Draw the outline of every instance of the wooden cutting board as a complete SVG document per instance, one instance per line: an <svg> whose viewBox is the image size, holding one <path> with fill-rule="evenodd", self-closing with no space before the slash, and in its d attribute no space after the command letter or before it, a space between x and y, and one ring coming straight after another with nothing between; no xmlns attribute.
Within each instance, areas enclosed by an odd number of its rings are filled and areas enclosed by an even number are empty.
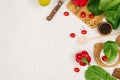
<svg viewBox="0 0 120 80"><path fill-rule="evenodd" d="M96 16L92 19L89 18L89 14L91 14L91 13L87 8L87 6L83 7L80 7L80 9L77 9L77 5L76 7L71 0L70 0L68 4L67 5L67 9L68 9L81 20L87 25L91 28L93 28L97 27L100 22L100 20L101 22L104 17L104 15L102 14L98 16ZM83 19L80 15L82 11L83 13L83 10L86 14L86 17L84 18Z"/></svg>

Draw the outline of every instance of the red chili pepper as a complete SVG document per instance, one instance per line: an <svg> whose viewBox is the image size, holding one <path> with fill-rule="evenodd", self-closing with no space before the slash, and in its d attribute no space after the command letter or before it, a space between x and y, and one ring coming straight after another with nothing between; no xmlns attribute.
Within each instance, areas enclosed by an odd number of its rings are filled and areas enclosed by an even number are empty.
<svg viewBox="0 0 120 80"><path fill-rule="evenodd" d="M76 54L76 60L81 66L85 66L86 64L89 65L91 65L89 63L91 62L91 58L88 53L87 51L83 51Z"/></svg>

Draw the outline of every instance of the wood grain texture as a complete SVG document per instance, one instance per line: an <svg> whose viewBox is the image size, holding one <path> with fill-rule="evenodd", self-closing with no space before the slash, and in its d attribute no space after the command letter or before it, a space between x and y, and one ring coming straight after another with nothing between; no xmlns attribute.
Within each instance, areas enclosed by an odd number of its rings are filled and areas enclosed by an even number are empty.
<svg viewBox="0 0 120 80"><path fill-rule="evenodd" d="M99 66L104 67L114 67L120 64L120 49L119 52L118 59L114 64L108 65L103 63L100 58L101 58L100 55L101 52L103 48L104 43L96 43L94 46L94 57L95 61Z"/></svg>

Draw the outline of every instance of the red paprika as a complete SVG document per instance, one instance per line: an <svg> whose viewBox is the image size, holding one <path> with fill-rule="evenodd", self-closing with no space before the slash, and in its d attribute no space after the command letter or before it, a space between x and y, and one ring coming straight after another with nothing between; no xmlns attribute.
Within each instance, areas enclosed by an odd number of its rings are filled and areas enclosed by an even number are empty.
<svg viewBox="0 0 120 80"><path fill-rule="evenodd" d="M74 5L77 6L83 7L87 5L88 0L72 0Z"/></svg>
<svg viewBox="0 0 120 80"><path fill-rule="evenodd" d="M85 64L90 65L89 63L91 62L91 58L88 53L87 51L82 51L78 53L77 53L75 57L77 62L82 66L83 66L87 65Z"/></svg>

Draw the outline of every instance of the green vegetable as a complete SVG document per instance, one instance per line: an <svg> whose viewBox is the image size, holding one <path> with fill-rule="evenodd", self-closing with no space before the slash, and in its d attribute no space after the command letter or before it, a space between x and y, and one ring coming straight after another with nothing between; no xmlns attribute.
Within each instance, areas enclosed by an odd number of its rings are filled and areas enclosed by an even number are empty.
<svg viewBox="0 0 120 80"><path fill-rule="evenodd" d="M119 27L120 21L120 12L118 11L105 11L104 14L106 18L107 21L112 24L113 29L115 29L115 30Z"/></svg>
<svg viewBox="0 0 120 80"><path fill-rule="evenodd" d="M117 9L120 4L120 0L112 0L114 1L110 3L105 9L106 10L117 10Z"/></svg>
<svg viewBox="0 0 120 80"><path fill-rule="evenodd" d="M94 14L95 16L99 15L103 13L104 12L99 9L99 4L100 0L89 0L89 2L87 6L88 10Z"/></svg>
<svg viewBox="0 0 120 80"><path fill-rule="evenodd" d="M115 78L111 76L111 75L102 68L98 66L94 65L89 67L88 68L85 72L85 76L86 80L117 80Z"/></svg>
<svg viewBox="0 0 120 80"><path fill-rule="evenodd" d="M100 10L105 11L105 9L108 5L109 4L114 1L112 0L100 0L99 7ZM107 5L106 6L106 4L107 4Z"/></svg>
<svg viewBox="0 0 120 80"><path fill-rule="evenodd" d="M87 6L88 10L94 14L96 16L97 16L103 13L104 14L107 21L108 22L112 24L113 29L115 29L115 30L119 27L120 23L120 0L90 0Z"/></svg>
<svg viewBox="0 0 120 80"><path fill-rule="evenodd" d="M120 23L120 0L115 0L109 4L105 9L104 15L105 15L107 21L112 24L113 28L113 29L117 29L119 27Z"/></svg>
<svg viewBox="0 0 120 80"><path fill-rule="evenodd" d="M115 59L117 56L119 48L118 49L119 46L117 42L112 41L108 41L104 43L104 46L103 51L105 55L106 57L107 55L108 61L109 62Z"/></svg>

